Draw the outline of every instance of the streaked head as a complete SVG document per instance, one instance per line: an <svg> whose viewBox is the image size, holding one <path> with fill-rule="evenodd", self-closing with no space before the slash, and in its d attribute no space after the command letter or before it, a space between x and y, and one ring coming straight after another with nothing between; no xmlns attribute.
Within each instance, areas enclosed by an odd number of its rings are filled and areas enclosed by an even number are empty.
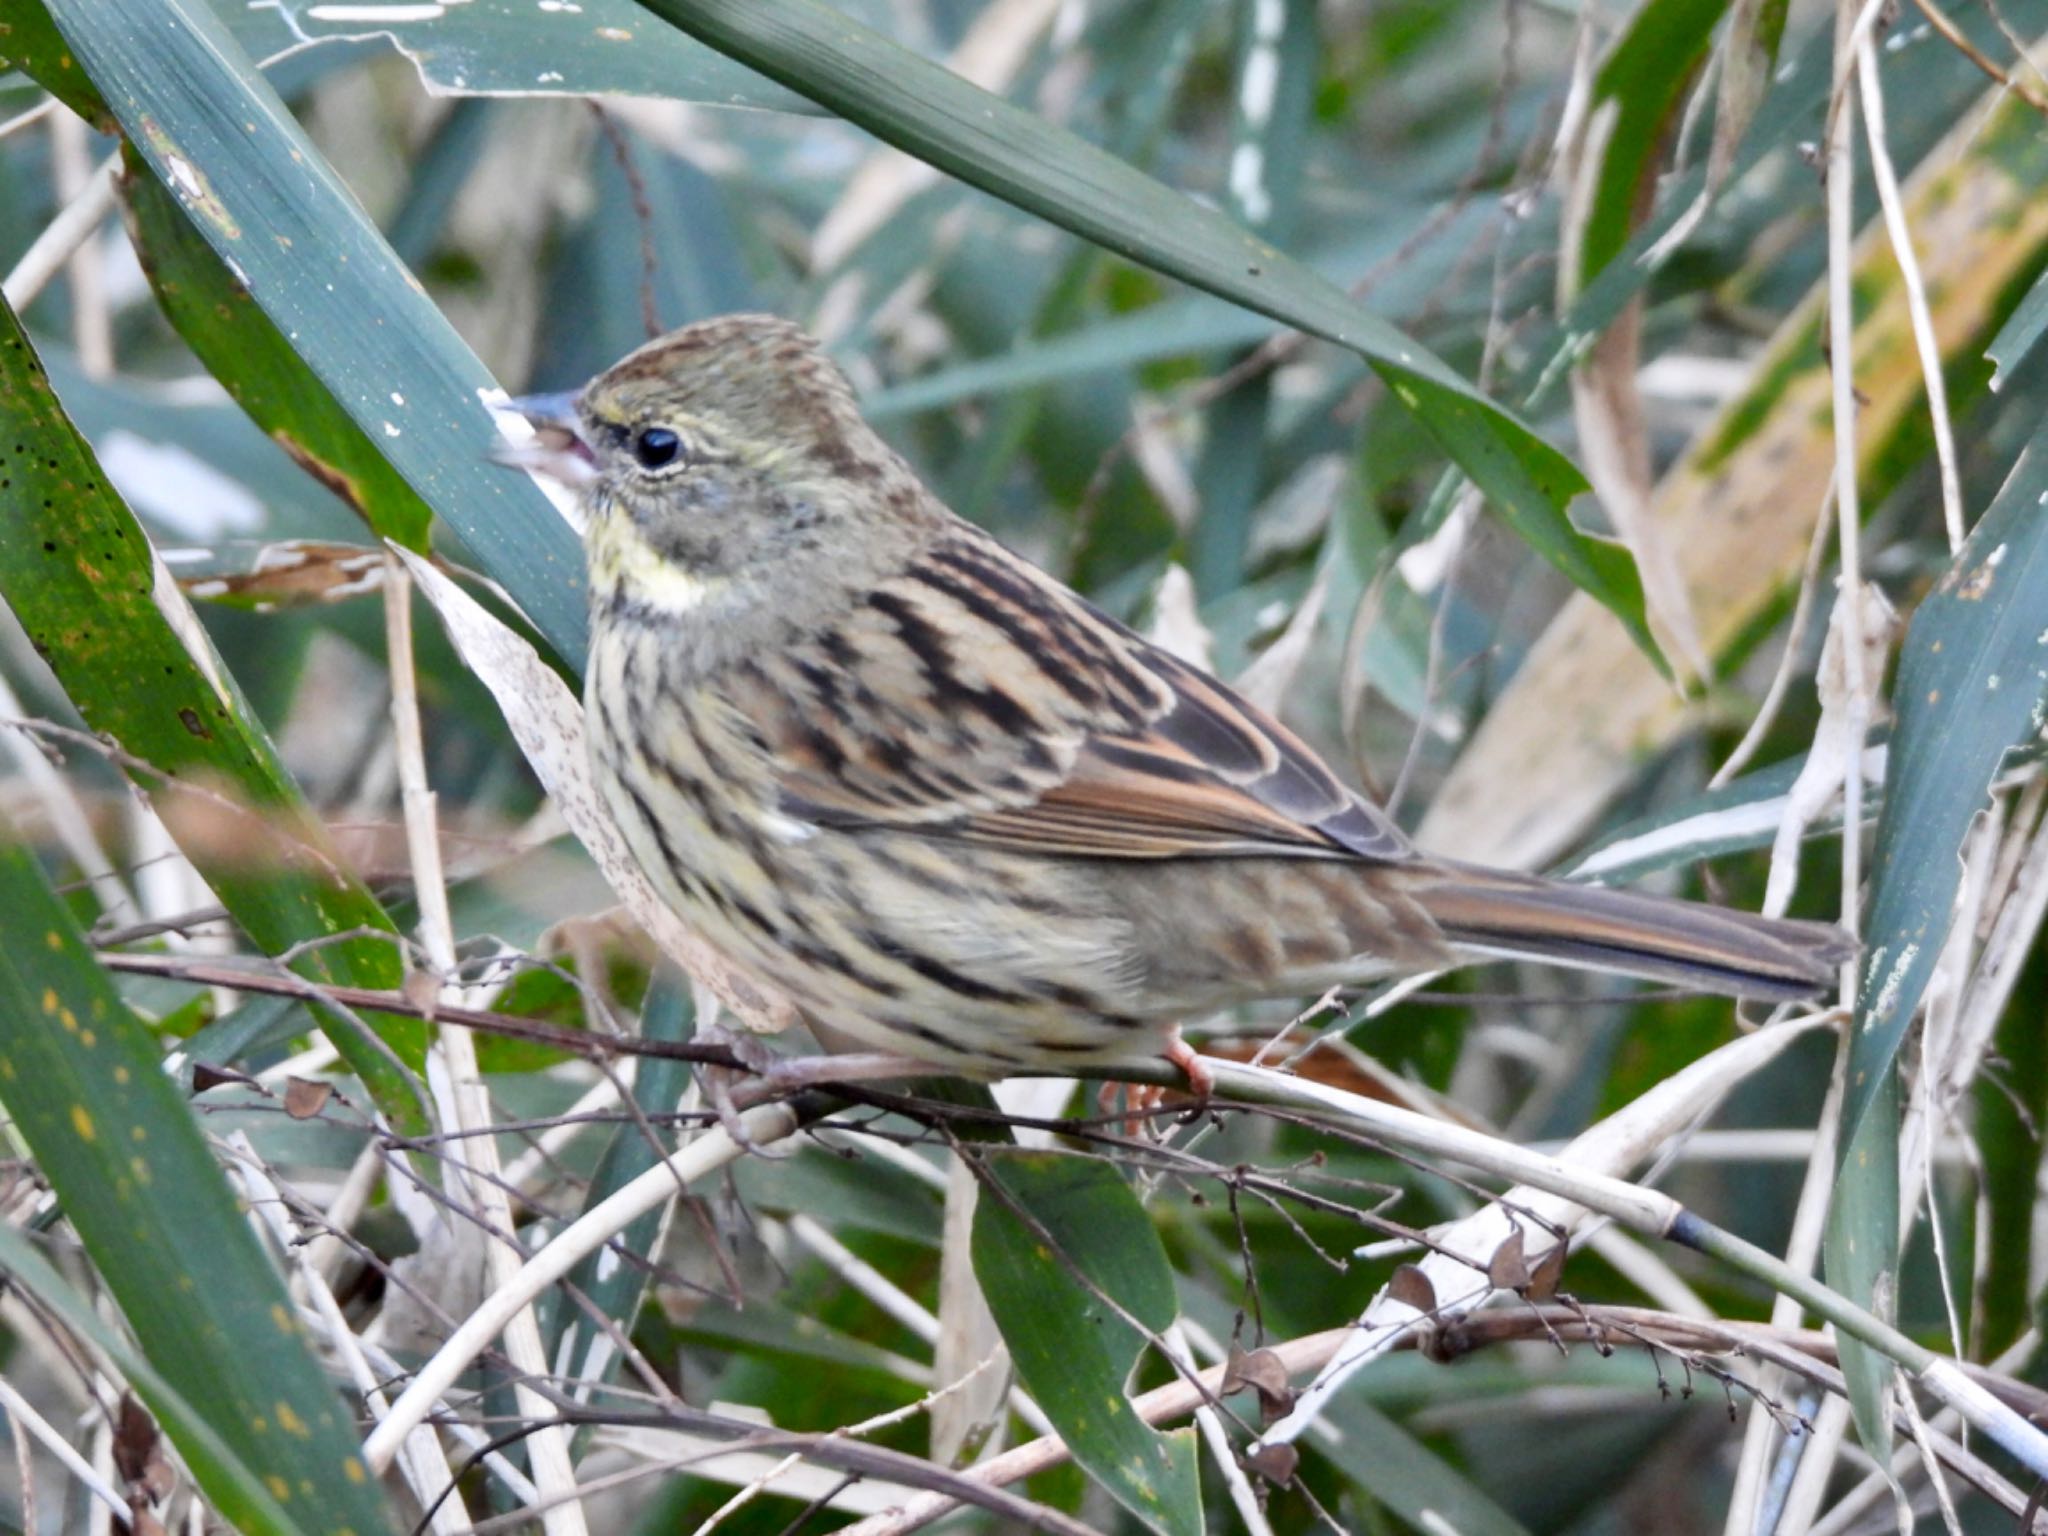
<svg viewBox="0 0 2048 1536"><path fill-rule="evenodd" d="M639 347L574 394L514 401L534 425L539 438L499 456L572 487L584 502L594 602L625 587L647 601L663 565L688 574L691 594L758 580L828 544L844 548L846 537L828 530L849 519L884 521L912 510L919 499L913 474L861 419L846 379L809 336L793 324L766 315L736 315L692 324Z"/></svg>

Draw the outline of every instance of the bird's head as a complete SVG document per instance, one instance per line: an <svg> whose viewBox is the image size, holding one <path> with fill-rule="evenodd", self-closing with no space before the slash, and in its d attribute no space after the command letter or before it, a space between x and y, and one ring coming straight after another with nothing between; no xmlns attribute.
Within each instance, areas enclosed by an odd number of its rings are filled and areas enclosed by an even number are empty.
<svg viewBox="0 0 2048 1536"><path fill-rule="evenodd" d="M584 511L594 611L622 600L669 610L775 599L778 589L819 575L811 567L850 549L872 549L924 520L926 498L914 475L860 417L845 377L800 327L770 316L737 315L692 324L641 346L575 392L514 401L536 430L535 441L503 451L500 458L552 477L576 492Z"/></svg>

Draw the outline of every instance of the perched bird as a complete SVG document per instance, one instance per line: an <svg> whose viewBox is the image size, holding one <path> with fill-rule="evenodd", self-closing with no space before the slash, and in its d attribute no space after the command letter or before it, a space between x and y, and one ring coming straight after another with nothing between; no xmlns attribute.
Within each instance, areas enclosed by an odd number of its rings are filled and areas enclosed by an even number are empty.
<svg viewBox="0 0 2048 1536"><path fill-rule="evenodd" d="M1854 946L1841 930L1431 858L1289 731L1213 677L1157 648L946 509L861 417L845 378L798 327L767 316L735 316L697 323L642 346L572 395L522 401L538 444L505 456L576 488L586 515L592 639L584 694L595 773L635 856L676 911L727 954L786 993L807 1015L872 1045L979 1075L1163 1052L1207 1085L1176 1024L1226 1006L1497 957L1541 960L1769 1000L1822 992Z"/></svg>

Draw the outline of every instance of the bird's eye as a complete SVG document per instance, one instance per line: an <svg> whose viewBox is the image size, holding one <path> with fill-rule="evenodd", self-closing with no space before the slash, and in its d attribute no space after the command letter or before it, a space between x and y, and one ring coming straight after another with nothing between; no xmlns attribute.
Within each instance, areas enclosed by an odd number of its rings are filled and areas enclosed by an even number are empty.
<svg viewBox="0 0 2048 1536"><path fill-rule="evenodd" d="M682 447L681 439L674 431L659 427L649 427L636 432L631 445L633 456L643 469L654 470L668 466L679 457Z"/></svg>

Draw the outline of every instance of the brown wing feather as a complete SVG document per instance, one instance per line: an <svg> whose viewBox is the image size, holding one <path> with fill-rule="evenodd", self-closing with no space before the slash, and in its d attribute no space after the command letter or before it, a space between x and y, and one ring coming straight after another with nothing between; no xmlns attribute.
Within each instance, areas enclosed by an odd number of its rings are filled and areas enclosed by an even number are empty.
<svg viewBox="0 0 2048 1536"><path fill-rule="evenodd" d="M879 588L828 636L817 665L770 656L753 667L766 698L747 702L775 752L787 813L821 825L915 830L1036 852L1128 859L1250 855L1399 861L1413 853L1397 827L1347 787L1297 737L1218 681L1161 651L970 529L946 533L909 571Z"/></svg>

